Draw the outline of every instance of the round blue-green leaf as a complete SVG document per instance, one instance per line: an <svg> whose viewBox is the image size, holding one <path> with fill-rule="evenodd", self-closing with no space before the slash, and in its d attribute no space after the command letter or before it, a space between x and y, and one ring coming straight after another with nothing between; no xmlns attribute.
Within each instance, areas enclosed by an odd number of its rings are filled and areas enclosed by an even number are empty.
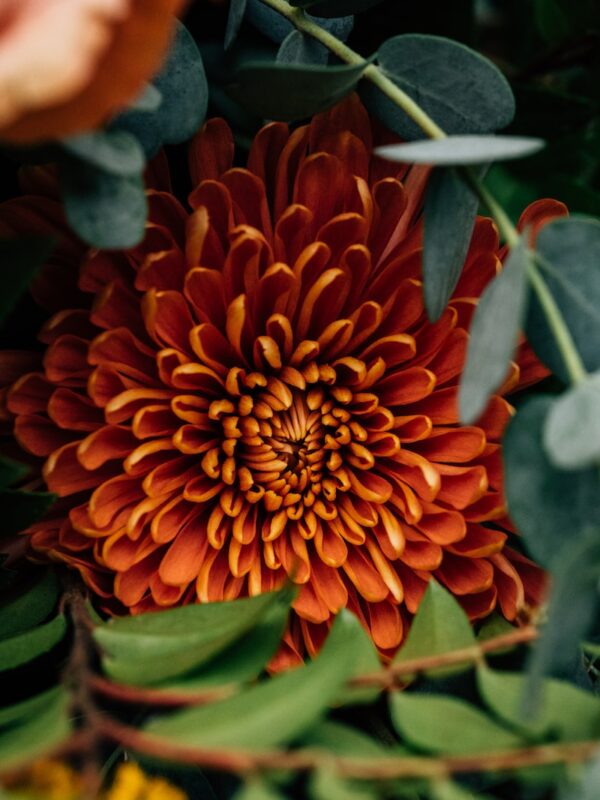
<svg viewBox="0 0 600 800"><path fill-rule="evenodd" d="M135 136L123 130L110 130L84 133L61 140L61 147L69 155L112 174L126 176L138 175L143 171L145 164L145 157L143 149Z"/></svg>
<svg viewBox="0 0 600 800"><path fill-rule="evenodd" d="M91 246L106 249L125 249L134 247L143 239L147 214L147 203L142 176L122 176L112 175L85 163L75 165L71 163L61 166L60 178L67 219L76 233Z"/></svg>
<svg viewBox="0 0 600 800"><path fill-rule="evenodd" d="M600 370L600 269L600 221L582 216L574 216L556 220L544 226L537 237L536 247L538 255L537 262L541 273L560 310L586 368L590 373ZM537 298L532 293L527 322L527 336L540 359L568 384L569 376Z"/></svg>
<svg viewBox="0 0 600 800"><path fill-rule="evenodd" d="M224 47L227 51L234 43L238 35L246 10L247 4L247 0L231 0L229 7L228 19L225 34Z"/></svg>
<svg viewBox="0 0 600 800"><path fill-rule="evenodd" d="M260 0L247 0L246 17L262 34L275 43L280 44L295 28L291 22L276 11L268 6ZM316 23L337 38L346 41L353 28L354 22L353 16L349 16L328 19L307 14L308 18Z"/></svg>
<svg viewBox="0 0 600 800"><path fill-rule="evenodd" d="M333 17L336 18L346 15L351 15L365 11L379 4L383 0L290 0L291 5L308 10L315 15L327 18Z"/></svg>
<svg viewBox="0 0 600 800"><path fill-rule="evenodd" d="M292 121L302 119L325 110L338 102L353 91L369 62L354 65L334 66L247 62L236 73L236 83L229 87L229 92L243 107L264 118L286 121Z"/></svg>
<svg viewBox="0 0 600 800"><path fill-rule="evenodd" d="M502 128L511 122L515 109L514 98L507 80L494 64L476 52L457 42L442 37L418 34L405 34L388 39L379 50L378 61L385 74L423 109L448 135L489 133ZM375 87L365 86L365 98L372 111L389 127L406 140L424 138L422 130L396 105Z"/></svg>
<svg viewBox="0 0 600 800"><path fill-rule="evenodd" d="M553 464L560 468L569 470L578 469L600 463L600 372L598 372L565 392L556 399L549 412L544 432L544 445Z"/></svg>
<svg viewBox="0 0 600 800"><path fill-rule="evenodd" d="M510 515L524 539L528 550L534 558L545 566L554 567L560 562L564 547L573 548L592 526L600 529L600 496L597 471L591 468L568 472L558 469L551 463L543 446L543 433L547 416L554 400L551 396L544 395L532 398L522 405L510 423L504 438L505 487Z"/></svg>
<svg viewBox="0 0 600 800"><path fill-rule="evenodd" d="M329 52L321 43L297 30L290 33L282 43L278 51L276 59L278 63L299 64L328 64Z"/></svg>
<svg viewBox="0 0 600 800"><path fill-rule="evenodd" d="M539 151L545 145L542 139L530 137L488 135L453 135L443 139L429 140L381 146L375 150L376 154L388 160L409 163L433 164L442 166L484 164L499 160L508 160L525 157Z"/></svg>

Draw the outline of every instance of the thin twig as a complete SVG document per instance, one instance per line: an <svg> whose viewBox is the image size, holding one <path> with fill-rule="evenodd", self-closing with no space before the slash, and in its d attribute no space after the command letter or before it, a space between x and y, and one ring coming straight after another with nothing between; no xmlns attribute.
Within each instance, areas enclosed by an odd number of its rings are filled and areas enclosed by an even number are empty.
<svg viewBox="0 0 600 800"><path fill-rule="evenodd" d="M91 675L87 683L94 692L108 699L124 703L169 707L179 707L189 705L197 706L220 700L230 696L236 692L238 686L232 685L207 689L203 691L189 692L170 689L150 688L145 688L116 683L97 675Z"/></svg>

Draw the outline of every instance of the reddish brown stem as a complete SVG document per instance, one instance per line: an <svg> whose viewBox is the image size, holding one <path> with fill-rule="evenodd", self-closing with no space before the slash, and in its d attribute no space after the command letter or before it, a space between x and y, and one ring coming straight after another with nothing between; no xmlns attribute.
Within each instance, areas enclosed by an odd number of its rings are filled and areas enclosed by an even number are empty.
<svg viewBox="0 0 600 800"><path fill-rule="evenodd" d="M168 707L179 707L189 705L202 705L223 699L235 693L236 686L222 687L195 692L188 692L165 689L143 688L113 682L98 675L90 675L88 683L91 689L96 693L104 697L118 702L145 705Z"/></svg>

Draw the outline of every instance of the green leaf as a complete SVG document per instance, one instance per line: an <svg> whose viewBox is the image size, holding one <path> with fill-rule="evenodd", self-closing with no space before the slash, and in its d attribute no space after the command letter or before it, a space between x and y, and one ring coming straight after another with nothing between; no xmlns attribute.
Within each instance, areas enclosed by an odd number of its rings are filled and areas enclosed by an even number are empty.
<svg viewBox="0 0 600 800"><path fill-rule="evenodd" d="M598 796L598 788L600 785L600 756L596 756L596 758L586 766L583 772L576 777L572 775L568 785L564 787L564 792L561 792L559 800L597 800Z"/></svg>
<svg viewBox="0 0 600 800"><path fill-rule="evenodd" d="M388 39L379 50L378 57L379 64L388 77L407 94L449 135L490 133L509 124L514 116L514 98L506 78L490 61L462 44L442 37L418 34L405 34ZM390 128L406 140L425 138L423 132L403 111L376 88L368 84L365 88L365 99L372 111Z"/></svg>
<svg viewBox="0 0 600 800"><path fill-rule="evenodd" d="M35 574L33 580L25 578L25 587L19 582L16 593L14 589L7 594L2 596L0 603L0 640L31 628L37 625L47 618L54 608L58 599L59 591L58 581L54 572L48 570Z"/></svg>
<svg viewBox="0 0 600 800"><path fill-rule="evenodd" d="M347 15L352 15L366 10L379 4L383 0L290 0L290 4L297 7L309 10L315 15L327 18L332 17L341 17Z"/></svg>
<svg viewBox="0 0 600 800"><path fill-rule="evenodd" d="M114 618L94 630L94 638L106 653L102 663L107 674L117 680L140 685L156 683L182 675L204 664L231 645L249 631L280 598L287 606L290 599L289 591L278 592L227 602L191 605L132 617Z"/></svg>
<svg viewBox="0 0 600 800"><path fill-rule="evenodd" d="M290 33L295 30L295 25L276 11L263 3L262 0L247 0L246 17L262 34L275 43L281 44ZM353 16L327 19L322 17L315 17L308 13L308 19L314 21L338 39L346 41L353 27L354 21Z"/></svg>
<svg viewBox="0 0 600 800"><path fill-rule="evenodd" d="M145 158L143 150L137 139L128 132L120 130L98 131L80 134L61 140L61 147L67 154L108 173L121 176L133 176L138 175L143 171L145 164Z"/></svg>
<svg viewBox="0 0 600 800"><path fill-rule="evenodd" d="M600 372L596 372L584 381L565 392L556 399L550 409L544 430L544 445L552 463L559 468L570 470L588 467L600 461Z"/></svg>
<svg viewBox="0 0 600 800"><path fill-rule="evenodd" d="M0 708L0 728L4 728L16 724L21 724L29 718L36 716L45 708L50 704L55 701L57 697L64 693L62 687L53 687L47 691L43 692L11 706Z"/></svg>
<svg viewBox="0 0 600 800"><path fill-rule="evenodd" d="M55 244L54 239L31 236L26 238L6 239L0 240L0 274L2 282L2 292L0 296L0 322L2 322L28 287L32 279L48 258Z"/></svg>
<svg viewBox="0 0 600 800"><path fill-rule="evenodd" d="M19 462L0 456L0 490L2 490L22 479L28 474L29 468L25 465Z"/></svg>
<svg viewBox="0 0 600 800"><path fill-rule="evenodd" d="M379 793L372 784L344 779L336 773L334 768L326 765L315 770L311 775L309 783L309 795L312 800L377 800Z"/></svg>
<svg viewBox="0 0 600 800"><path fill-rule="evenodd" d="M224 46L225 50L229 50L237 38L246 10L247 0L231 0L229 8L227 23L224 42Z"/></svg>
<svg viewBox="0 0 600 800"><path fill-rule="evenodd" d="M394 666L415 659L434 656L453 651L476 647L476 640L470 623L465 613L453 596L432 578L429 583L411 627L406 641L394 658ZM465 666L451 667L450 671L463 670ZM440 670L436 670L432 674L439 674ZM447 672L449 668L444 668L443 673Z"/></svg>
<svg viewBox="0 0 600 800"><path fill-rule="evenodd" d="M455 289L465 261L472 235L479 201L464 181L459 176L454 169L436 169L430 177L425 195L424 224L423 287L425 303L430 321L435 322L441 315Z"/></svg>
<svg viewBox="0 0 600 800"><path fill-rule="evenodd" d="M141 143L148 156L153 157L163 144L176 144L191 138L201 125L205 118L208 104L208 85L200 52L193 37L181 22L176 21L176 33L171 49L161 70L152 83L162 96L162 101L156 110L151 113L133 110L127 111L115 120L114 127L131 132Z"/></svg>
<svg viewBox="0 0 600 800"><path fill-rule="evenodd" d="M236 83L229 88L229 93L244 107L265 118L287 121L302 119L325 110L338 102L354 90L369 62L356 65L333 66L246 62L236 73Z"/></svg>
<svg viewBox="0 0 600 800"><path fill-rule="evenodd" d="M69 699L65 691L61 691L33 716L26 718L22 724L12 726L6 730L0 731L0 761L3 771L11 770L28 763L51 751L64 741L69 735L71 731L71 725L68 715Z"/></svg>
<svg viewBox="0 0 600 800"><path fill-rule="evenodd" d="M50 493L6 489L0 492L0 506L2 510L1 532L6 535L14 534L22 531L45 514L51 508L57 496Z"/></svg>
<svg viewBox="0 0 600 800"><path fill-rule="evenodd" d="M566 682L553 679L548 679L543 682L541 704L538 715L532 719L524 716L523 703L528 685L527 675L516 673L495 671L486 666L480 666L477 671L477 681L480 693L489 709L503 721L527 734L537 738L557 738L561 740L580 741L597 738L600 733L600 700L592 694Z"/></svg>
<svg viewBox="0 0 600 800"><path fill-rule="evenodd" d="M161 104L162 100L162 94L152 83L147 83L141 93L128 105L127 110L143 112L153 112L157 110Z"/></svg>
<svg viewBox="0 0 600 800"><path fill-rule="evenodd" d="M484 795L479 792L476 795L464 787L454 782L447 780L434 781L431 787L431 792L430 796L431 800L492 800L488 794Z"/></svg>
<svg viewBox="0 0 600 800"><path fill-rule="evenodd" d="M66 620L63 614L59 614L52 620L35 628L0 641L0 671L10 670L29 662L49 651L61 641L67 630Z"/></svg>
<svg viewBox="0 0 600 800"><path fill-rule="evenodd" d="M359 623L349 612L342 612L337 618L318 658L306 666L281 674L230 698L202 707L177 712L163 719L152 720L144 726L145 732L191 746L203 746L212 748L227 747L252 750L269 749L286 744L297 738L327 712L328 707L352 672L356 649L355 638Z"/></svg>
<svg viewBox="0 0 600 800"><path fill-rule="evenodd" d="M325 719L307 731L302 739L302 745L312 750L316 748L324 750L337 756L371 758L397 756L403 750L399 747L385 748L365 733L348 725L333 720Z"/></svg>
<svg viewBox="0 0 600 800"><path fill-rule="evenodd" d="M511 250L501 272L488 284L479 301L471 324L466 364L459 388L459 409L461 420L466 425L476 421L485 409L490 396L502 383L507 373L510 361L516 348L520 331L525 318L528 300L527 266L531 255L521 239Z"/></svg>
<svg viewBox="0 0 600 800"><path fill-rule="evenodd" d="M549 289L557 303L586 368L590 372L600 370L600 349L597 344L600 339L600 221L590 218L573 216L569 218L559 219L544 226L537 237L537 262ZM532 295L527 322L527 336L540 359L568 384L569 377L544 314L536 298Z"/></svg>
<svg viewBox="0 0 600 800"><path fill-rule="evenodd" d="M515 748L523 744L522 738L500 726L479 709L457 698L441 695L431 695L397 692L391 698L391 717L398 734L408 743L427 752L457 755Z"/></svg>
<svg viewBox="0 0 600 800"><path fill-rule="evenodd" d="M600 527L600 497L597 472L591 469L568 472L559 470L551 464L542 444L542 436L546 418L553 401L551 396L537 396L524 403L510 423L504 437L505 488L511 517L525 540L528 550L539 563L552 568L557 565L589 527Z"/></svg>
<svg viewBox="0 0 600 800"><path fill-rule="evenodd" d="M173 690L194 692L215 686L222 687L250 682L261 674L280 646L289 613L288 603L282 602L272 604L249 632L243 635L227 648L199 668L156 687Z"/></svg>
<svg viewBox="0 0 600 800"><path fill-rule="evenodd" d="M421 141L381 146L375 150L376 154L387 160L408 163L433 164L443 166L486 164L490 162L521 158L532 154L544 147L544 140L528 137L485 135L454 135L442 139Z"/></svg>
<svg viewBox="0 0 600 800"><path fill-rule="evenodd" d="M83 240L92 246L105 249L124 249L134 247L143 239L147 214L147 203L144 183L141 176L124 177L109 174L87 164L70 164L61 165L60 177L67 219L74 230Z"/></svg>
<svg viewBox="0 0 600 800"><path fill-rule="evenodd" d="M329 51L321 44L311 37L296 30L291 32L282 43L278 51L276 59L278 63L297 64L327 64L329 57Z"/></svg>

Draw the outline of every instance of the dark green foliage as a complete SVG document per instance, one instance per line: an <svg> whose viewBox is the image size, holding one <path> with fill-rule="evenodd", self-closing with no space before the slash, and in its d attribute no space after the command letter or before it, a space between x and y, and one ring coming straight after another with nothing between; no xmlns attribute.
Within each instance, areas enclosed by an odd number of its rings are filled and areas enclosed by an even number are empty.
<svg viewBox="0 0 600 800"><path fill-rule="evenodd" d="M30 282L49 256L55 244L53 240L46 238L27 237L26 239L6 239L0 240L0 277L2 281L2 291L0 295L0 322L2 322L27 288Z"/></svg>

